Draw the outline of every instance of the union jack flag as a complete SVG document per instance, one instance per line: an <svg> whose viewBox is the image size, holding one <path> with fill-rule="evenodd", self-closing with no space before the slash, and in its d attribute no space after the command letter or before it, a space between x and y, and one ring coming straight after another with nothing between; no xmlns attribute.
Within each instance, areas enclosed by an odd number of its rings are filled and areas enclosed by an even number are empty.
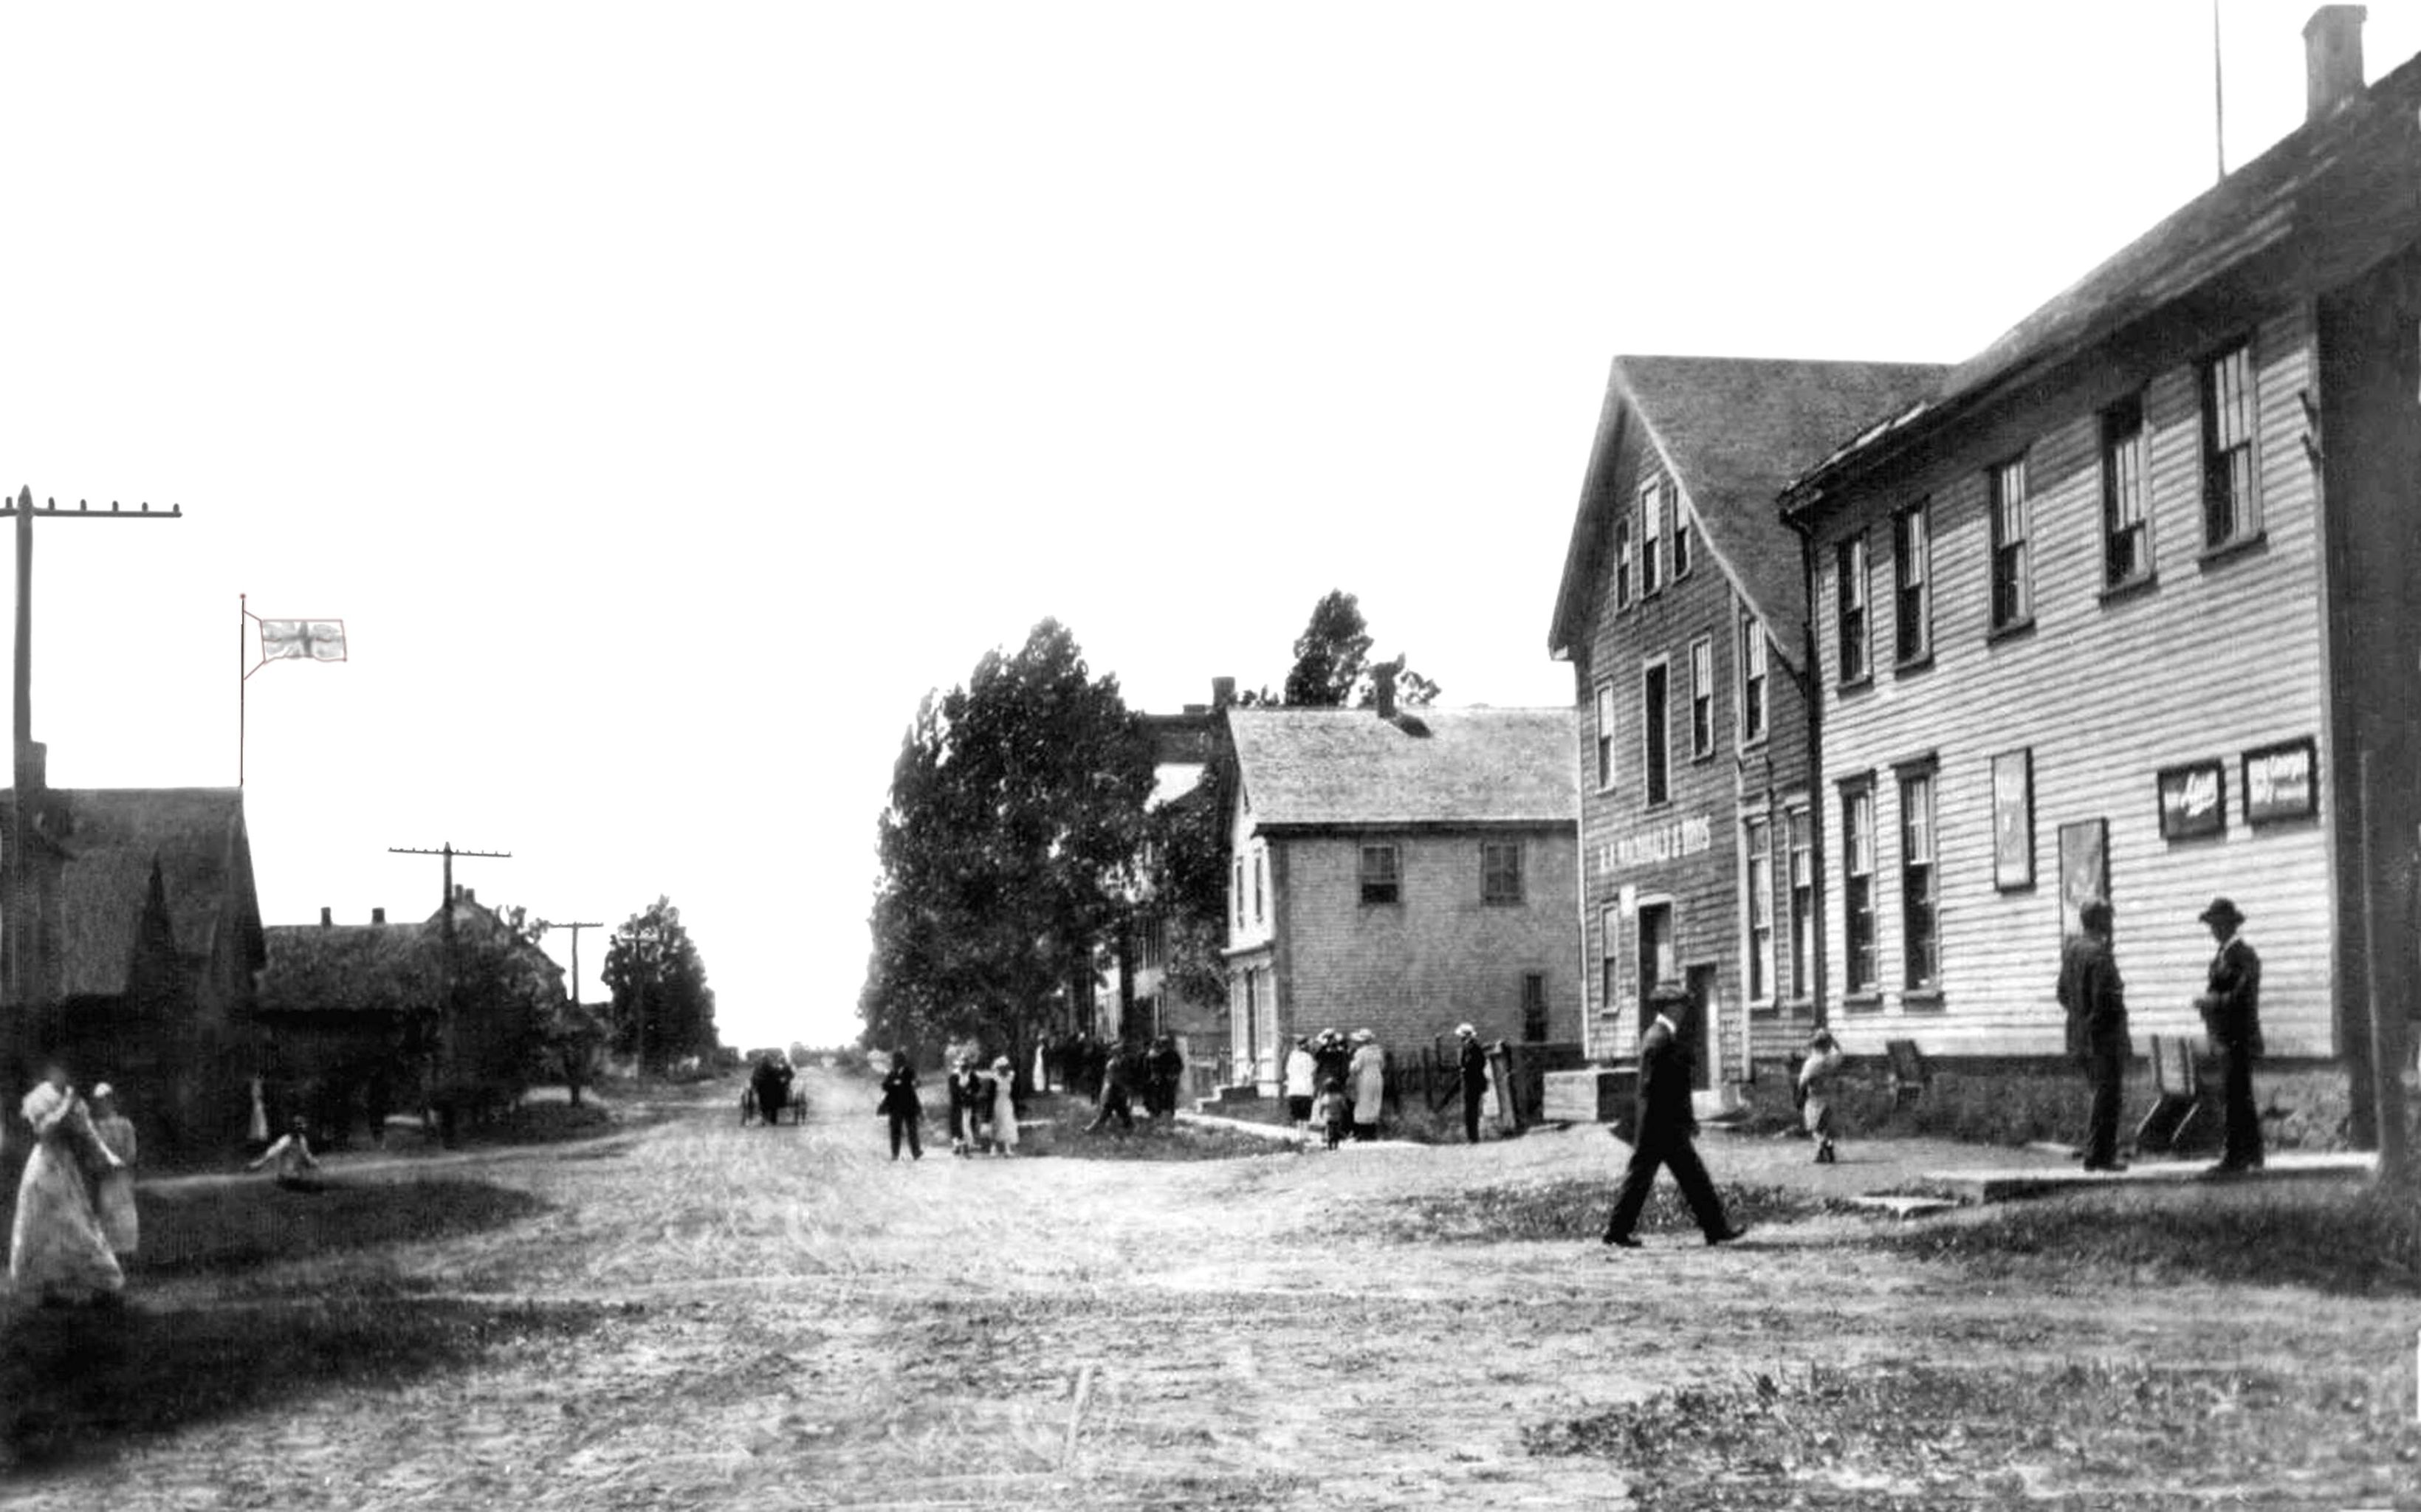
<svg viewBox="0 0 2421 1512"><path fill-rule="evenodd" d="M325 662L342 662L348 660L344 625L340 619L262 619L258 620L262 661L299 659Z"/></svg>

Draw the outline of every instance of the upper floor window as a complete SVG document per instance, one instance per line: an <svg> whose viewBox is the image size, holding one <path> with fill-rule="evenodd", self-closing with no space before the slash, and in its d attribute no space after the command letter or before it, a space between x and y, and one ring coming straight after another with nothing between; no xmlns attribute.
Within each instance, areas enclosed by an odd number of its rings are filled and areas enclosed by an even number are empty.
<svg viewBox="0 0 2421 1512"><path fill-rule="evenodd" d="M1870 675L1868 638L1868 560L1866 535L1862 532L1836 545L1836 615L1840 681L1847 683L1862 680Z"/></svg>
<svg viewBox="0 0 2421 1512"><path fill-rule="evenodd" d="M1627 609L1632 602L1633 542L1632 522L1627 516L1615 523L1615 602L1617 609Z"/></svg>
<svg viewBox="0 0 2421 1512"><path fill-rule="evenodd" d="M1991 470L1991 628L1998 630L2023 624L2031 618L2030 518L2025 458L2022 455Z"/></svg>
<svg viewBox="0 0 2421 1512"><path fill-rule="evenodd" d="M1616 724L1616 691L1611 683L1600 685L1595 692L1597 785L1601 791L1615 786L1617 770Z"/></svg>
<svg viewBox="0 0 2421 1512"><path fill-rule="evenodd" d="M2106 586L2115 587L2147 577L2152 571L2146 506L2145 444L2141 398L2132 397L2104 411L2101 424L2101 459Z"/></svg>
<svg viewBox="0 0 2421 1512"><path fill-rule="evenodd" d="M1904 772L1898 784L1901 808L1904 986L1913 990L1931 990L1938 982L1938 884L1936 873L1934 813L1934 772L1929 770Z"/></svg>
<svg viewBox="0 0 2421 1512"><path fill-rule="evenodd" d="M1804 807L1788 810L1789 885L1790 974L1788 988L1792 999L1804 1000L1813 995L1813 956L1815 932L1813 837L1809 811Z"/></svg>
<svg viewBox="0 0 2421 1512"><path fill-rule="evenodd" d="M1643 598L1657 593L1662 585L1666 541L1664 521L1664 490L1661 480L1649 479L1640 489L1640 508L1642 520L1641 590Z"/></svg>
<svg viewBox="0 0 2421 1512"><path fill-rule="evenodd" d="M1518 841L1491 841L1482 843L1482 902L1490 904L1521 904L1523 900L1523 845Z"/></svg>
<svg viewBox="0 0 2421 1512"><path fill-rule="evenodd" d="M1692 522L1688 503L1674 487L1667 484L1667 496L1670 503L1673 522L1672 553L1672 576L1677 581L1690 571L1693 554Z"/></svg>
<svg viewBox="0 0 2421 1512"><path fill-rule="evenodd" d="M2256 404L2249 344L2240 343L2204 363L2201 379L2206 546L2215 548L2254 534L2258 528L2254 460Z"/></svg>
<svg viewBox="0 0 2421 1512"><path fill-rule="evenodd" d="M1645 801L1648 805L1662 804L1669 800L1669 740L1667 699L1668 665L1661 661L1648 666L1643 673L1643 756L1645 777Z"/></svg>
<svg viewBox="0 0 2421 1512"><path fill-rule="evenodd" d="M1235 927L1241 931L1247 924L1246 898L1245 865L1242 857L1239 855L1234 864L1233 891Z"/></svg>
<svg viewBox="0 0 2421 1512"><path fill-rule="evenodd" d="M1392 844L1365 844L1360 850L1360 897L1363 904L1393 904L1399 902L1400 880L1398 848Z"/></svg>
<svg viewBox="0 0 2421 1512"><path fill-rule="evenodd" d="M1266 918L1265 902L1267 865L1266 851L1257 851L1254 858L1253 915L1257 925Z"/></svg>
<svg viewBox="0 0 2421 1512"><path fill-rule="evenodd" d="M1692 747L1694 757L1705 757L1712 755L1715 747L1713 710L1713 671L1710 637L1700 637L1691 644L1690 654L1692 683Z"/></svg>
<svg viewBox="0 0 2421 1512"><path fill-rule="evenodd" d="M1767 702L1769 677L1768 642L1755 616L1744 614L1740 618L1739 663L1741 672L1740 710L1740 742L1744 745L1762 740L1767 732Z"/></svg>
<svg viewBox="0 0 2421 1512"><path fill-rule="evenodd" d="M1894 553L1896 660L1902 664L1921 661L1929 653L1931 607L1929 504L1921 502L1894 517Z"/></svg>
<svg viewBox="0 0 2421 1512"><path fill-rule="evenodd" d="M1873 788L1864 780L1842 792L1845 959L1845 990L1851 993L1873 993L1877 984L1874 880L1875 860Z"/></svg>

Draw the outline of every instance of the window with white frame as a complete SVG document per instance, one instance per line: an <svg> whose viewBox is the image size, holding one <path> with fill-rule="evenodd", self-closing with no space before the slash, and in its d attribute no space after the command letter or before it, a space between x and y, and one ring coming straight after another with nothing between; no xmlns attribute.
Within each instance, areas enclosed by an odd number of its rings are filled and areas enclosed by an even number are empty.
<svg viewBox="0 0 2421 1512"><path fill-rule="evenodd" d="M1738 662L1741 671L1740 711L1740 743L1746 746L1765 738L1767 732L1769 678L1768 642L1755 616L1743 613L1740 619Z"/></svg>
<svg viewBox="0 0 2421 1512"><path fill-rule="evenodd" d="M1632 521L1627 516L1617 521L1615 527L1615 602L1617 610L1629 608L1632 599L1633 540Z"/></svg>
<svg viewBox="0 0 2421 1512"><path fill-rule="evenodd" d="M1617 753L1616 742L1616 689L1612 683L1599 685L1596 691L1596 725L1597 786L1601 791L1612 788L1616 784Z"/></svg>
<svg viewBox="0 0 2421 1512"><path fill-rule="evenodd" d="M1895 647L1897 662L1903 665L1922 661L1931 650L1930 538L1929 503L1922 501L1894 517Z"/></svg>
<svg viewBox="0 0 2421 1512"><path fill-rule="evenodd" d="M1868 633L1868 559L1867 537L1863 531L1835 545L1836 639L1840 681L1845 684L1865 680L1870 674Z"/></svg>
<svg viewBox="0 0 2421 1512"><path fill-rule="evenodd" d="M1265 904L1267 867L1266 850L1257 850L1254 858L1253 912L1254 919L1257 925L1266 919Z"/></svg>
<svg viewBox="0 0 2421 1512"><path fill-rule="evenodd" d="M1617 908L1609 907L1602 910L1601 915L1601 995L1599 1004L1600 1011L1610 1014L1617 1010L1619 1003L1620 965L1619 944L1623 929L1621 914Z"/></svg>
<svg viewBox="0 0 2421 1512"><path fill-rule="evenodd" d="M1811 815L1804 807L1794 807L1786 812L1788 835L1790 962L1789 995L1802 1002L1812 997L1814 981L1813 959L1815 927L1815 870Z"/></svg>
<svg viewBox="0 0 2421 1512"><path fill-rule="evenodd" d="M1872 994L1877 989L1875 896L1874 794L1871 781L1860 780L1842 790L1843 873L1843 910L1845 941L1844 989L1850 994Z"/></svg>
<svg viewBox="0 0 2421 1512"><path fill-rule="evenodd" d="M1247 904L1244 859L1239 855L1234 863L1233 889L1235 927L1241 932L1247 925Z"/></svg>
<svg viewBox="0 0 2421 1512"><path fill-rule="evenodd" d="M2030 545L2030 516L2026 460L2022 454L1991 470L1991 626L1997 631L2023 624L2032 617Z"/></svg>
<svg viewBox="0 0 2421 1512"><path fill-rule="evenodd" d="M1753 1004L1766 1004L1773 997L1773 874L1771 821L1755 818L1744 822L1747 886L1746 930L1748 1000Z"/></svg>
<svg viewBox="0 0 2421 1512"><path fill-rule="evenodd" d="M1668 665L1661 660L1644 668L1642 684L1644 802L1650 806L1667 803L1669 796Z"/></svg>
<svg viewBox="0 0 2421 1512"><path fill-rule="evenodd" d="M1516 905L1523 902L1523 845L1517 840L1483 842L1481 848L1482 874L1482 901L1487 904Z"/></svg>
<svg viewBox="0 0 2421 1512"><path fill-rule="evenodd" d="M1901 881L1903 923L1904 986L1911 990L1930 990L1938 985L1938 893L1934 819L1934 772L1930 768L1902 772L1898 780L1901 813Z"/></svg>
<svg viewBox="0 0 2421 1512"><path fill-rule="evenodd" d="M1692 721L1692 749L1694 756L1701 758L1711 756L1715 748L1713 666L1710 637L1699 637L1690 645Z"/></svg>
<svg viewBox="0 0 2421 1512"><path fill-rule="evenodd" d="M2149 577L2152 567L2146 502L2145 442L2142 400L2138 395L2110 407L2101 416L2101 462L2104 537L2105 587L2117 587Z"/></svg>
<svg viewBox="0 0 2421 1512"><path fill-rule="evenodd" d="M1664 520L1665 494L1661 480L1651 478L1641 486L1639 497L1642 522L1641 563L1641 594L1643 598L1658 593L1662 585L1666 542Z"/></svg>
<svg viewBox="0 0 2421 1512"><path fill-rule="evenodd" d="M2249 343L2240 342L2202 364L2201 389L2206 547L2217 548L2254 535L2259 528L2254 451L2257 408Z"/></svg>
<svg viewBox="0 0 2421 1512"><path fill-rule="evenodd" d="M1691 569L1694 552L1692 518L1688 502L1674 486L1667 484L1667 496L1670 503L1673 522L1672 575L1676 581L1688 574Z"/></svg>

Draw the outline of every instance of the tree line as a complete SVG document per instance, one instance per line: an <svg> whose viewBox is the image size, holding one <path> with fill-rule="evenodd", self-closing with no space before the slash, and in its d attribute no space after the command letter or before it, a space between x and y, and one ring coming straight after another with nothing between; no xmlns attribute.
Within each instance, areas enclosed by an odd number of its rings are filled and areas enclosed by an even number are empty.
<svg viewBox="0 0 2421 1512"><path fill-rule="evenodd" d="M1024 1067L1036 1039L1070 1003L1086 1027L1100 962L1124 931L1157 923L1165 938L1164 989L1198 1002L1225 1005L1226 836L1219 827L1233 764L1212 759L1197 787L1176 802L1154 806L1153 753L1114 675L1093 676L1069 629L1045 618L1018 649L987 651L965 684L927 694L902 740L878 831L879 875L870 919L872 951L858 1009L867 1044L882 1048L978 1039ZM1301 635L1281 694L1264 687L1238 698L1242 705L1339 707L1374 704L1381 678L1392 678L1399 704L1428 704L1440 690L1399 657L1378 663L1356 597L1337 589L1321 598Z"/></svg>

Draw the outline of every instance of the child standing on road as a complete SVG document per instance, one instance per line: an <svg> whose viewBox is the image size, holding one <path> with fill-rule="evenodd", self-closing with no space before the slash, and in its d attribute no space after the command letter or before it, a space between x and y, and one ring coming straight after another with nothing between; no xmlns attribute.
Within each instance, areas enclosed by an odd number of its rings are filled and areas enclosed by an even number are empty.
<svg viewBox="0 0 2421 1512"><path fill-rule="evenodd" d="M1335 1150L1345 1138L1351 1115L1351 1106L1345 1097L1342 1081L1333 1076L1324 1082L1314 1111L1317 1121L1324 1128L1325 1148Z"/></svg>

